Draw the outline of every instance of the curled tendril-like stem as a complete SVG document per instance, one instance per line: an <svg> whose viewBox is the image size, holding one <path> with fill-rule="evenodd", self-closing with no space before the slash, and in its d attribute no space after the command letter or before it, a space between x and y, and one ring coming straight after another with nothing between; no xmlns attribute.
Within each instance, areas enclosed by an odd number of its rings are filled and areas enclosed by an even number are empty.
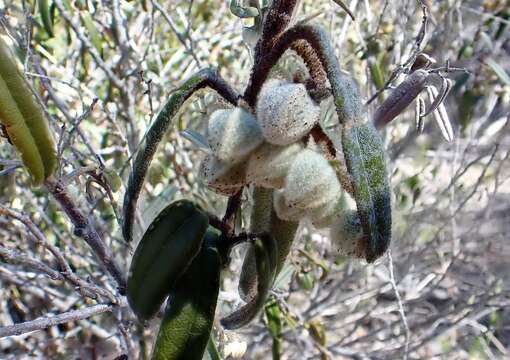
<svg viewBox="0 0 510 360"><path fill-rule="evenodd" d="M305 63L310 75L310 79L305 84L311 96L315 101L319 102L330 94L326 86L327 75L322 67L320 60L313 48L304 40L299 40L291 43L291 49L293 50L302 58Z"/></svg>
<svg viewBox="0 0 510 360"><path fill-rule="evenodd" d="M190 98L196 91L207 87L214 90L227 101L236 106L240 96L222 79L216 70L210 69L202 69L190 78L172 94L146 133L145 140L138 152L134 161L133 169L129 177L127 189L124 201L123 234L126 241L131 241L135 214L136 204L143 186L144 180L153 157L157 149L159 143L168 129L173 119L180 109L186 100Z"/></svg>
<svg viewBox="0 0 510 360"><path fill-rule="evenodd" d="M289 49L294 42L303 40L307 42L315 52L331 85L339 120L342 124L348 121L356 121L362 118L362 106L358 92L354 84L342 75L327 32L322 27L311 25L296 25L280 35L270 51L262 55L254 67L250 78L250 82L245 92L244 97L248 104L253 105L260 90L267 78L271 69L281 57L285 51Z"/></svg>

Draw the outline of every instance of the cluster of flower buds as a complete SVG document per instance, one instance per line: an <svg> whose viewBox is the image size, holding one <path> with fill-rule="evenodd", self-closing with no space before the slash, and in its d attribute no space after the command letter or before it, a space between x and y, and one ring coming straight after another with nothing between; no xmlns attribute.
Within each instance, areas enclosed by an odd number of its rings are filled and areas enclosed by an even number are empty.
<svg viewBox="0 0 510 360"><path fill-rule="evenodd" d="M306 145L305 137L319 121L320 108L309 96L303 84L290 83L274 79L268 81L260 92L256 106L256 116L242 107L217 110L211 114L206 137L212 153L205 157L200 168L201 177L209 188L221 194L232 195L245 185L251 184L255 186L274 189L273 204L277 216L283 220L297 222L308 218L316 228L331 228L331 237L337 250L345 255L362 256L357 245L362 235L361 226L355 211L347 212L341 210L342 187L336 170L311 140Z"/></svg>

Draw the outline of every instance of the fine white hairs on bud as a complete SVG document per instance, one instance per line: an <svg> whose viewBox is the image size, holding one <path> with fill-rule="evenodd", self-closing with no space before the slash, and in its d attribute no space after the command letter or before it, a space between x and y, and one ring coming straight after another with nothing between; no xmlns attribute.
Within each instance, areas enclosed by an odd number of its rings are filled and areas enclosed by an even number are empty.
<svg viewBox="0 0 510 360"><path fill-rule="evenodd" d="M246 168L244 163L232 166L232 164L226 164L213 156L207 155L202 162L200 166L199 173L204 182L209 188L218 193L229 196L235 194L245 183L245 174Z"/></svg>
<svg viewBox="0 0 510 360"><path fill-rule="evenodd" d="M316 229L320 229L329 228L333 224L338 221L338 218L343 215L346 211L352 211L356 209L356 203L354 199L345 191L343 191L337 200L332 200L333 207L332 211L329 206L325 206L323 212L323 217L320 213L312 220L312 224Z"/></svg>
<svg viewBox="0 0 510 360"><path fill-rule="evenodd" d="M227 163L236 164L242 161L265 140L254 115L239 107L233 109L222 109L214 111L211 115L208 123L207 140L214 155L221 161Z"/></svg>
<svg viewBox="0 0 510 360"><path fill-rule="evenodd" d="M283 190L279 193L275 193L275 209L278 216L282 219L296 221L305 217L309 218L313 221L318 221L323 218L330 216L334 211L341 195L341 187L339 181L333 168L323 156L309 149L304 149L295 158L289 169Z"/></svg>
<svg viewBox="0 0 510 360"><path fill-rule="evenodd" d="M286 203L284 195L283 190L273 192L273 205L276 213L279 219L287 221L298 222L305 218L309 211L309 209L302 209L294 206L290 206Z"/></svg>
<svg viewBox="0 0 510 360"><path fill-rule="evenodd" d="M298 154L290 167L285 180L284 193L287 204L301 208L315 208L338 199L341 192L341 187L334 169L322 155L309 149L305 149Z"/></svg>
<svg viewBox="0 0 510 360"><path fill-rule="evenodd" d="M257 119L260 125L263 134L267 141L276 145L287 145L297 141L305 135L318 123L320 116L320 107L312 100L303 84L288 83L280 80L273 79L266 82L259 95L256 107Z"/></svg>
<svg viewBox="0 0 510 360"><path fill-rule="evenodd" d="M246 177L248 182L252 183L257 186L268 188L276 188L281 189L284 185L284 179L290 167L296 156L303 148L302 144L296 143L286 146L281 146L265 143L252 153L248 161Z"/></svg>
<svg viewBox="0 0 510 360"><path fill-rule="evenodd" d="M337 219L332 225L330 229L330 240L331 238L332 249L342 255L359 258L364 257L364 248L363 233L359 217L356 211L352 210L348 210L340 214Z"/></svg>

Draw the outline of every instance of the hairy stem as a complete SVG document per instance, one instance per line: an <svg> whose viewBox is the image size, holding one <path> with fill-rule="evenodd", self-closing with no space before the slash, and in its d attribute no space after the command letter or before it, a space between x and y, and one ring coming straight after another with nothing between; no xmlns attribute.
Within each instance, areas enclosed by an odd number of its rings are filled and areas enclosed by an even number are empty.
<svg viewBox="0 0 510 360"><path fill-rule="evenodd" d="M318 26L310 25L298 25L289 29L282 34L275 43L271 51L261 55L260 61L256 63L250 78L250 82L244 96L245 100L251 105L255 104L256 97L267 78L271 69L281 57L291 46L295 41L305 40L315 52L320 61L330 83L335 101L338 116L340 123L355 122L361 119L363 113L362 104L355 85L343 76L328 35L324 29Z"/></svg>
<svg viewBox="0 0 510 360"><path fill-rule="evenodd" d="M127 189L124 201L124 207L123 234L126 241L131 241L137 201L140 195L149 166L161 140L168 129L174 118L186 100L190 98L196 91L208 87L214 90L229 102L236 106L239 96L219 75L216 70L208 69L203 69L187 80L183 85L173 92L146 133L145 140L138 152L134 161L133 169L129 177Z"/></svg>

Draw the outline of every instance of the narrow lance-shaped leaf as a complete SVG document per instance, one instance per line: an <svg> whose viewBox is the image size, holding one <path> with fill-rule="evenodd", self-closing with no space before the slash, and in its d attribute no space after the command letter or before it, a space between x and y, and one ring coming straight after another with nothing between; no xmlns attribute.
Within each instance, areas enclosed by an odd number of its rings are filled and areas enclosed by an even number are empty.
<svg viewBox="0 0 510 360"><path fill-rule="evenodd" d="M428 72L424 70L418 69L412 73L400 84L391 93L385 101L379 106L374 115L373 122L378 129L384 126L405 110L425 87L427 82Z"/></svg>
<svg viewBox="0 0 510 360"><path fill-rule="evenodd" d="M51 10L47 0L37 0L38 2L38 6L44 28L49 37L53 37L53 25L51 17Z"/></svg>
<svg viewBox="0 0 510 360"><path fill-rule="evenodd" d="M257 282L257 293L248 303L221 320L221 324L227 329L237 329L247 324L252 321L264 305L266 299L269 291L274 281L276 271L278 255L278 248L276 242L271 235L261 234L254 242L253 246L255 255Z"/></svg>
<svg viewBox="0 0 510 360"><path fill-rule="evenodd" d="M55 144L50 132L47 120L40 105L35 100L28 86L19 72L15 62L11 57L6 45L0 37L0 122L4 125L9 138L21 155L24 164L30 172L34 184L38 185L53 173L57 165Z"/></svg>
<svg viewBox="0 0 510 360"><path fill-rule="evenodd" d="M84 11L80 11L80 15L84 24L85 28L86 28L92 43L100 55L102 53L102 45L103 39L101 34L97 28L90 13L85 10Z"/></svg>
<svg viewBox="0 0 510 360"><path fill-rule="evenodd" d="M265 312L267 320L267 327L273 339L272 352L273 360L279 360L281 356L282 350L282 327L282 315L278 304L276 301L272 301L267 304L265 308Z"/></svg>
<svg viewBox="0 0 510 360"><path fill-rule="evenodd" d="M382 255L388 248L391 238L391 204L390 191L384 156L383 145L379 136L371 122L349 126L345 126L342 133L342 141L346 163L354 185L354 193L358 212L365 236L364 253L367 261L372 262Z"/></svg>
<svg viewBox="0 0 510 360"><path fill-rule="evenodd" d="M273 208L273 189L255 188L253 193L254 205L252 209L250 231L252 233L260 233L267 232L273 237L277 244L277 263L275 273L275 278L279 274L291 249L299 223L295 222L282 220L278 218ZM239 292L241 297L244 301L249 302L254 298L258 291L256 263L255 258L255 251L252 244L250 244L246 253L241 272L239 283Z"/></svg>
<svg viewBox="0 0 510 360"><path fill-rule="evenodd" d="M218 249L219 234L213 230L208 230L204 238L204 242L201 250L174 289L169 300L164 318L161 324L152 355L152 360L202 360L211 333L220 285L221 258Z"/></svg>
<svg viewBox="0 0 510 360"><path fill-rule="evenodd" d="M238 97L237 93L221 78L215 70L209 69L205 69L196 73L172 93L152 124L145 135L145 139L136 155L132 171L129 177L127 189L125 196L123 209L124 213L123 226L123 234L126 241L131 241L136 205L138 199L150 164L159 144L175 116L187 99L188 99L197 91L205 87L209 87L215 90L224 98L231 103L235 105L237 101Z"/></svg>

